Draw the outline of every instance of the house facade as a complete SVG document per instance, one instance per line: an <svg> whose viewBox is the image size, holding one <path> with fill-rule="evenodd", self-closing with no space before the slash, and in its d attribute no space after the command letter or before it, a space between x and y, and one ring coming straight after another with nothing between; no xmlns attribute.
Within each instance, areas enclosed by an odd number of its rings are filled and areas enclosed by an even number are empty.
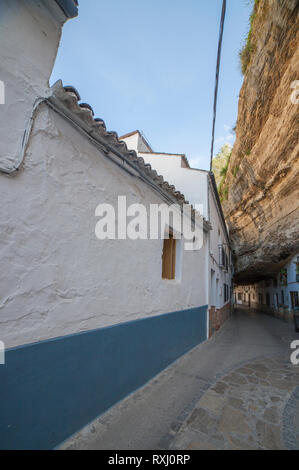
<svg viewBox="0 0 299 470"><path fill-rule="evenodd" d="M182 191L188 188L167 177L115 133L107 131L104 120L95 117L91 106L83 102L75 88L60 81L49 88L49 81L65 21L77 15L77 2L73 0L4 0L0 5L0 79L5 89L5 101L0 106L0 194L2 205L0 216L1 238L0 251L3 268L0 272L0 340L5 346L5 364L0 365L0 447L8 449L53 448L127 395L140 387L179 357L209 337L222 323L228 310L231 270L229 260L229 240L212 174L189 169L186 159L182 158L194 182L188 198ZM147 227L151 226L150 207L174 207L174 219L185 221L183 206L190 207L192 228L202 235L200 245L191 250L185 249L184 233L179 233L170 220L161 221L164 237L128 236L129 224L136 215L137 206L143 208ZM104 238L99 237L99 226L113 228ZM100 221L110 212L115 218L105 224ZM191 205L202 204L203 211L199 214ZM151 148L144 142L141 151L150 152Z"/></svg>
<svg viewBox="0 0 299 470"><path fill-rule="evenodd" d="M223 214L213 173L203 170L191 168L185 154L171 154L155 152L140 131L136 130L120 137L130 149L134 150L141 158L185 195L186 199L200 210L202 215L211 224L208 239L208 274L207 278L208 288L209 320L209 333L210 337L220 327L229 316L231 309L233 266L228 231Z"/></svg>

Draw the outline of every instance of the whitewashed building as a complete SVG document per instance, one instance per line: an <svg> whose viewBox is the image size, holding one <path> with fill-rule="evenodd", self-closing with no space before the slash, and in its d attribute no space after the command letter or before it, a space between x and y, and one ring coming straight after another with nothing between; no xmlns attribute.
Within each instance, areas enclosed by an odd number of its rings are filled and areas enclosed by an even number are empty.
<svg viewBox="0 0 299 470"><path fill-rule="evenodd" d="M222 325L230 313L232 290L232 284L233 266L228 231L223 214L213 173L203 170L191 168L185 154L171 154L155 152L140 131L136 130L120 137L130 149L135 150L140 157L180 191L192 205L199 205L201 209L201 214L210 224L211 229L209 233L208 247L208 260L209 268L207 277L209 296L208 301L209 307L209 325L210 335Z"/></svg>
<svg viewBox="0 0 299 470"><path fill-rule="evenodd" d="M186 186L155 169L156 159L150 165L140 152L152 152L147 143L136 152L130 142L122 142L115 132L108 132L102 119L94 117L92 108L81 100L77 89L58 82L50 88L49 80L56 56L64 21L77 15L77 2L73 0L3 0L0 4L0 78L5 94L0 110L0 194L1 202L0 225L1 234L0 307L0 339L5 345L5 364L0 366L0 447L6 449L38 449L53 448L127 395L141 386L179 357L206 339L224 321L229 304L230 279L229 240L212 174L189 169L187 159L175 157L175 162L185 164L194 183L185 199ZM201 249L184 250L184 239L131 239L124 237L98 239L95 232L98 220L97 206L105 204L115 208L117 229L128 214L126 210L118 211L119 196L126 198L127 205L140 204L149 211L151 205L177 205L180 209L187 199L193 204L197 201L204 206L200 217L192 210L192 223L203 233ZM173 227L165 223L164 232L171 234Z"/></svg>

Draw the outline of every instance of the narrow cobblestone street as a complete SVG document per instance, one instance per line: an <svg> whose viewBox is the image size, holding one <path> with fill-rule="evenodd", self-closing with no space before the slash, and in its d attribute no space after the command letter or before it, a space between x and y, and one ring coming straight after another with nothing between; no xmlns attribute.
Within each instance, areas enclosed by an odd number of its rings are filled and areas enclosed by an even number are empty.
<svg viewBox="0 0 299 470"><path fill-rule="evenodd" d="M299 398L299 369L279 359L266 358L255 361L249 362L227 374L206 392L181 428L171 448L176 449L271 449L299 449L299 429L295 429L295 416L296 402ZM295 406L290 406L293 401Z"/></svg>
<svg viewBox="0 0 299 470"><path fill-rule="evenodd" d="M271 317L251 311L238 310L212 338L194 349L172 365L145 386L118 404L63 444L63 449L241 449L299 449L299 366L292 365L290 361L290 342L299 338L299 334L295 333L293 325Z"/></svg>

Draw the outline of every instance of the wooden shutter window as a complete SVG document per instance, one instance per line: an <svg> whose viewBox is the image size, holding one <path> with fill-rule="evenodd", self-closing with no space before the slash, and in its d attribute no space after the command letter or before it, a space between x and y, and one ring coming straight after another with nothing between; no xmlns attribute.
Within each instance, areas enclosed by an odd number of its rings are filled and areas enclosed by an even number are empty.
<svg viewBox="0 0 299 470"><path fill-rule="evenodd" d="M162 260L162 278L165 279L175 279L175 274L176 252L176 239L174 239L172 234L169 234L169 239L164 239L163 247Z"/></svg>

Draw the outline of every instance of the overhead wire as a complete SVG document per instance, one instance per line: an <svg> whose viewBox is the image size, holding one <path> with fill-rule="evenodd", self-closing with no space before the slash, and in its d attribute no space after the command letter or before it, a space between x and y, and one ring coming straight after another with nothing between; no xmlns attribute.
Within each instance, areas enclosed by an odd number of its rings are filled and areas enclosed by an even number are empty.
<svg viewBox="0 0 299 470"><path fill-rule="evenodd" d="M217 59L216 66L216 75L215 80L214 97L213 114L212 135L211 144L210 167L210 171L212 171L212 164L214 149L215 130L217 110L217 101L218 95L219 79L221 56L223 37L225 17L226 13L226 0L223 0L222 7L219 36L218 45Z"/></svg>

